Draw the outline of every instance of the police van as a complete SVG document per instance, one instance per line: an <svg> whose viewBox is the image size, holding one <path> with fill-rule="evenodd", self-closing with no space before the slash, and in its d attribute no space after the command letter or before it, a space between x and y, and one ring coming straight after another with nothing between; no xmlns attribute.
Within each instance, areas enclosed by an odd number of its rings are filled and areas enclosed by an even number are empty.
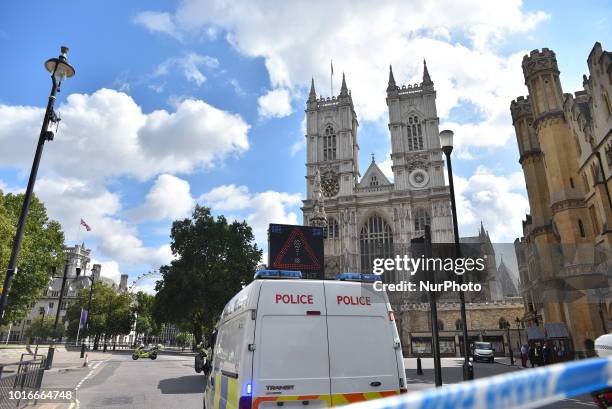
<svg viewBox="0 0 612 409"><path fill-rule="evenodd" d="M318 408L334 406L395 395L406 391L406 378L400 341L393 313L385 293L374 291L372 283L378 276L354 273L340 274L336 280L301 280L301 273L293 271L261 270L254 275L256 279L236 295L225 307L218 324L210 371L206 375L204 409L262 409L282 407L289 408Z"/></svg>

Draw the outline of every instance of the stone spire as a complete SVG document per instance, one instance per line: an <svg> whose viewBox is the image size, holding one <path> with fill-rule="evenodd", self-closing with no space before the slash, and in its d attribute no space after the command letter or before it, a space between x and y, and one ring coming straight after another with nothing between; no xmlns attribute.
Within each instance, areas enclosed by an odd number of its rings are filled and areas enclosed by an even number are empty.
<svg viewBox="0 0 612 409"><path fill-rule="evenodd" d="M395 81L392 69L392 67L390 64L389 77L387 92L389 92L397 90L397 86Z"/></svg>
<svg viewBox="0 0 612 409"><path fill-rule="evenodd" d="M311 84L308 101L312 101L316 100L316 94L314 82L314 78L311 79Z"/></svg>
<svg viewBox="0 0 612 409"><path fill-rule="evenodd" d="M310 219L310 225L316 227L327 227L327 220L322 196L321 185L321 181L320 172L318 167L315 172L314 181L313 196L314 200L313 207L313 211L312 215Z"/></svg>
<svg viewBox="0 0 612 409"><path fill-rule="evenodd" d="M433 85L433 83L430 77L426 63L425 58L423 61L424 66L423 77L423 82L422 82L424 86L429 86Z"/></svg>
<svg viewBox="0 0 612 409"><path fill-rule="evenodd" d="M340 91L340 95L341 97L345 97L348 96L348 89L346 84L345 75L343 72L342 82Z"/></svg>

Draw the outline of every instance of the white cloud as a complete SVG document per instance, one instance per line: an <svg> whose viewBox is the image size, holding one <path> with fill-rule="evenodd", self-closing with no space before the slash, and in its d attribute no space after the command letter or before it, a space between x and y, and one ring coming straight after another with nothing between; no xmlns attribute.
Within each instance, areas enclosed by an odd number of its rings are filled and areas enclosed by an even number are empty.
<svg viewBox="0 0 612 409"><path fill-rule="evenodd" d="M51 172L62 177L77 175L87 181L98 182L120 176L130 176L145 180L160 173L190 172L198 168L208 168L220 163L229 155L239 154L249 149L248 134L249 125L238 115L221 110L200 100L188 99L177 102L174 111L158 110L146 114L129 95L109 89L101 89L91 94L72 94L58 109L62 117L60 128L53 142L47 144L41 171ZM27 171L31 165L32 148L35 144L44 110L37 107L0 105L0 147L0 163Z"/></svg>
<svg viewBox="0 0 612 409"><path fill-rule="evenodd" d="M173 220L188 216L195 204L190 192L190 186L188 182L175 176L167 174L163 174L158 177L145 198L145 203L133 211L134 215L137 220L157 220L168 219Z"/></svg>
<svg viewBox="0 0 612 409"><path fill-rule="evenodd" d="M509 137L510 121L508 103L524 88L520 60L524 51L508 56L502 54L499 47L516 35L532 30L549 16L542 12L525 11L521 0L494 2L487 0L455 0L364 2L337 0L326 1L325 7L312 7L312 3L306 0L281 3L238 1L232 3L201 0L186 0L180 3L172 18L184 33L200 33L213 28L224 32L230 44L241 53L250 57L264 59L273 92L280 89L294 95L307 92L313 75L319 92L327 93L329 88L329 60L333 59L336 72L345 71L358 115L364 120L378 120L386 116L385 94L389 63L393 65L396 80L401 83L421 82L423 57L427 59L430 73L438 91L438 114L442 119L461 101L471 102L481 111L483 119L458 132L458 149L467 155L468 145L483 148L500 146ZM263 109L261 101L271 100L269 91L259 103L260 115L281 116L289 114L288 98L273 98L277 103ZM338 90L341 76L336 74L334 88Z"/></svg>
<svg viewBox="0 0 612 409"><path fill-rule="evenodd" d="M259 115L265 118L281 118L290 115L292 111L289 92L285 89L274 89L269 91L265 95L258 97L258 111Z"/></svg>
<svg viewBox="0 0 612 409"><path fill-rule="evenodd" d="M190 52L181 57L173 57L169 58L160 64L156 69L153 75L156 76L165 76L175 69L180 69L187 80L201 86L207 79L201 70L204 68L213 69L219 67L219 62L216 58L197 54L197 53Z"/></svg>
<svg viewBox="0 0 612 409"><path fill-rule="evenodd" d="M122 209L120 197L116 194L108 191L101 185L96 185L80 179L58 177L53 179L42 178L37 181L36 194L42 199L46 206L50 217L60 222L66 235L67 242L81 241L97 243L97 249L104 257L122 264L133 265L144 264L156 267L172 260L172 255L168 244L157 247L146 247L138 237L138 232L135 226L119 218ZM80 221L82 217L92 229L88 232L80 228Z"/></svg>
<svg viewBox="0 0 612 409"><path fill-rule="evenodd" d="M295 211L289 210L301 204L301 196L297 193L292 194L283 192L269 191L258 193L250 193L246 186L237 186L232 184L219 186L202 195L199 199L204 205L211 207L214 211L223 212L231 212L232 218L240 220L245 219L253 229L258 245L264 245L267 240L267 228L270 223L291 224L299 224L297 215Z"/></svg>
<svg viewBox="0 0 612 409"><path fill-rule="evenodd" d="M525 214L529 212L529 204L524 192L524 178L521 171L503 176L493 174L489 169L480 166L473 175L467 179L455 175L455 184L457 200L457 213L461 215L459 221L461 235L474 235L478 230L482 220L492 239L496 243L511 243L516 238L522 236L521 227Z"/></svg>
<svg viewBox="0 0 612 409"><path fill-rule="evenodd" d="M171 36L180 41L182 36L179 34L170 14L169 13L161 12L145 11L135 16L133 20L134 23L145 27L152 32L160 32Z"/></svg>

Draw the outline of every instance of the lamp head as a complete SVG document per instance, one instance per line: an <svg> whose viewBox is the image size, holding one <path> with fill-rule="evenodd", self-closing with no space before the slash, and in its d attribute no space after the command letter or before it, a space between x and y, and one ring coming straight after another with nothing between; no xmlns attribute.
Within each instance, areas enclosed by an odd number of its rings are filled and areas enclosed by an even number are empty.
<svg viewBox="0 0 612 409"><path fill-rule="evenodd" d="M51 58L45 62L45 67L49 73L51 73L55 80L60 84L65 78L69 78L75 75L75 69L68 63L67 59L68 47L62 46L61 48L61 52L58 58Z"/></svg>
<svg viewBox="0 0 612 409"><path fill-rule="evenodd" d="M440 141L441 147L444 153L448 155L452 152L453 146L453 138L454 134L453 131L449 130L443 130L442 132L441 130L439 137L440 137Z"/></svg>

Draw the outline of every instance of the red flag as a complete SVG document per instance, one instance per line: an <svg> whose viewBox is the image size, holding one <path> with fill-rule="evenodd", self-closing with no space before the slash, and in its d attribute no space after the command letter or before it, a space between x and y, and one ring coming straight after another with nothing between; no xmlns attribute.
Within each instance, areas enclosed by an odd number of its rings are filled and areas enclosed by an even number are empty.
<svg viewBox="0 0 612 409"><path fill-rule="evenodd" d="M84 226L87 231L91 231L91 227L82 219L80 219L80 225Z"/></svg>

